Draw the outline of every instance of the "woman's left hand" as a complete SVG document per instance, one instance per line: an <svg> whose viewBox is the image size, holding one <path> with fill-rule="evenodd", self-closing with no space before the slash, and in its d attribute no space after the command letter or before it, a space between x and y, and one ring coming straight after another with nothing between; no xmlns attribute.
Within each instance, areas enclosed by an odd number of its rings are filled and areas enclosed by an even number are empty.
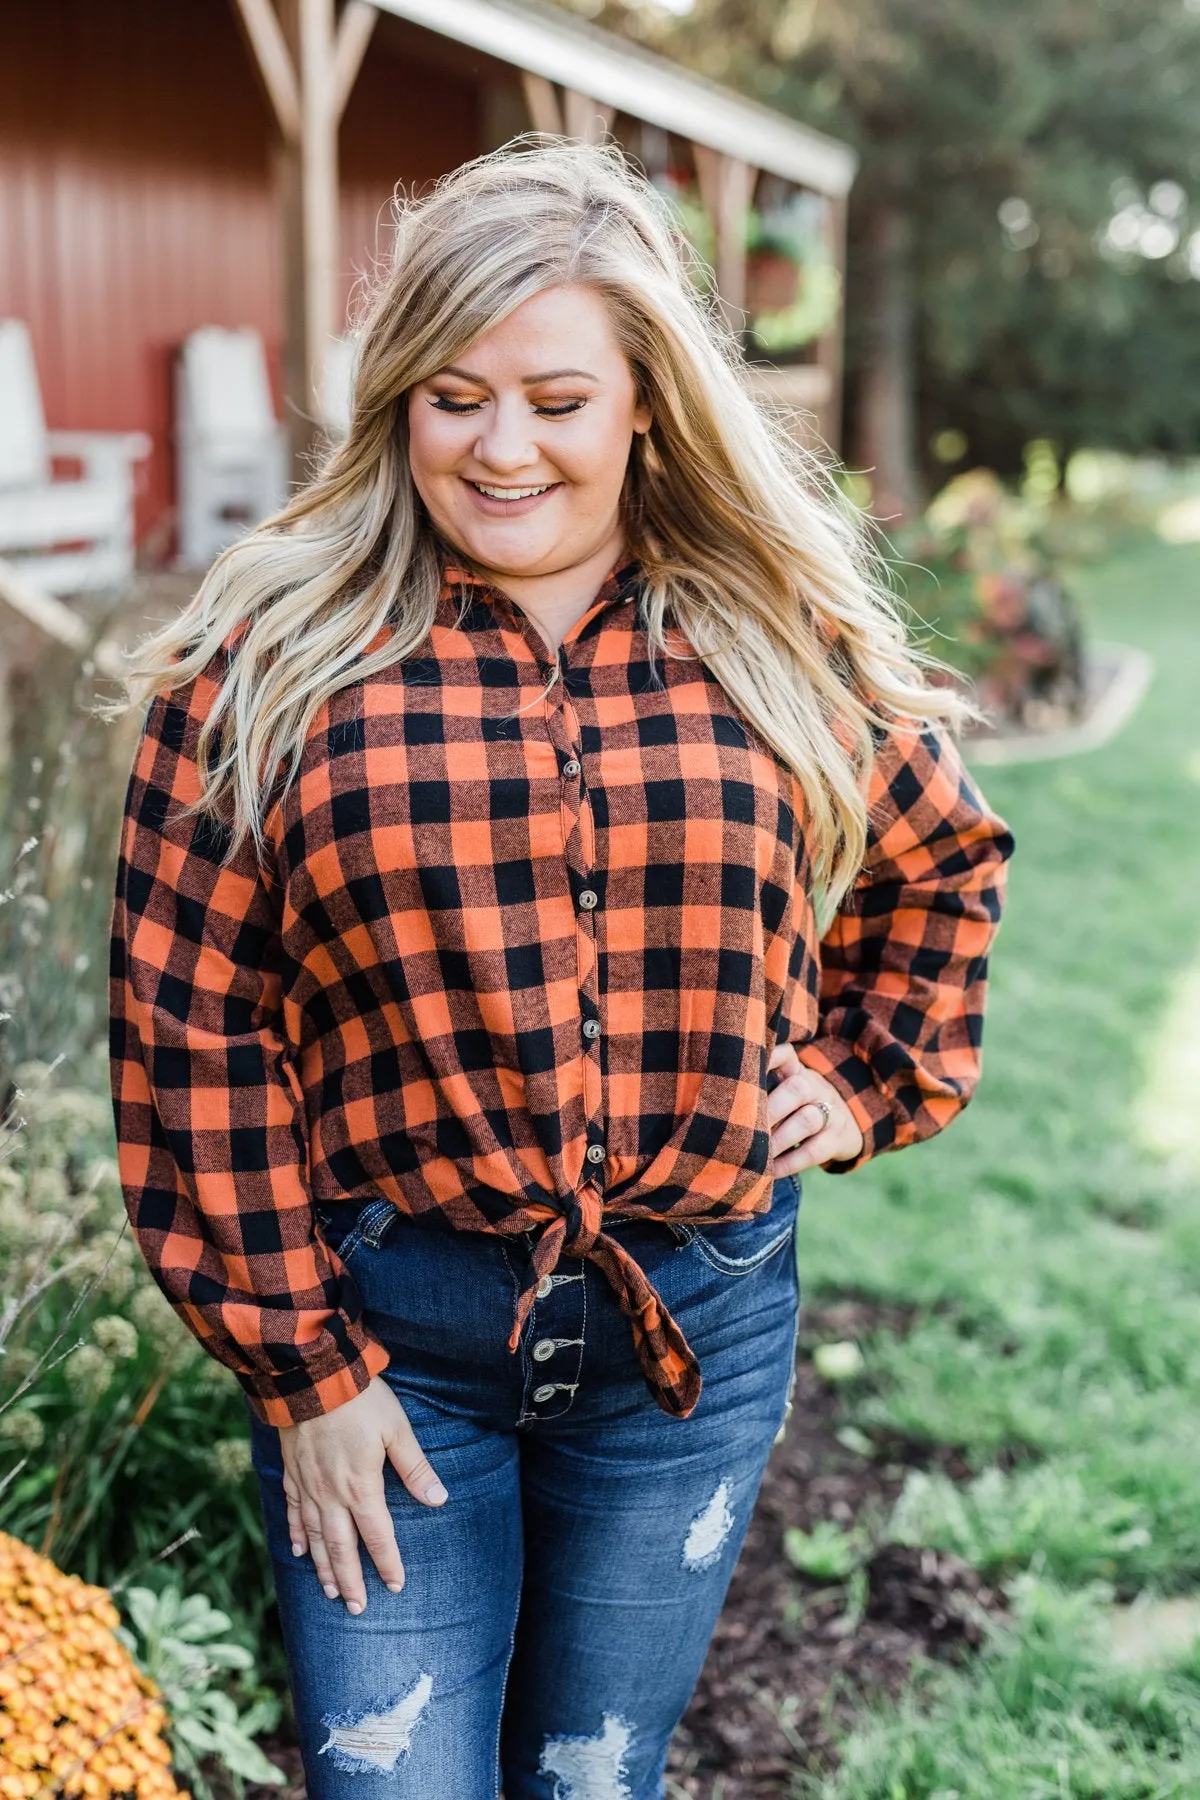
<svg viewBox="0 0 1200 1800"><path fill-rule="evenodd" d="M768 1095L768 1118L771 1128L772 1173L777 1179L829 1162L854 1159L863 1148L863 1135L844 1099L824 1077L801 1062L792 1043L778 1043L767 1066L778 1078Z"/></svg>

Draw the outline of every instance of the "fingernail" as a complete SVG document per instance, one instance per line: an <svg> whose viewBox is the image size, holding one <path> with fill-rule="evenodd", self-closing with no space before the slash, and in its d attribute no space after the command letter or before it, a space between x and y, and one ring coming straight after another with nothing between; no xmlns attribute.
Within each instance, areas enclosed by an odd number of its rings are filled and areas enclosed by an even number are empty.
<svg viewBox="0 0 1200 1800"><path fill-rule="evenodd" d="M347 1610L353 1615L359 1615L364 1609L363 1603L356 1601L351 1601L347 1603Z"/></svg>
<svg viewBox="0 0 1200 1800"><path fill-rule="evenodd" d="M397 1583L387 1583L387 1588L390 1593L397 1594L402 1591L403 1583L398 1581Z"/></svg>
<svg viewBox="0 0 1200 1800"><path fill-rule="evenodd" d="M445 1501L448 1497L447 1491L440 1481L435 1481L424 1490L424 1499L432 1504L439 1504Z"/></svg>
<svg viewBox="0 0 1200 1800"><path fill-rule="evenodd" d="M304 1554L304 1547L301 1543L293 1541L291 1545L292 1556L299 1557Z"/></svg>
<svg viewBox="0 0 1200 1800"><path fill-rule="evenodd" d="M338 1597L338 1590L336 1586L331 1584L327 1584L323 1586L323 1592L325 1596L331 1599Z"/></svg>

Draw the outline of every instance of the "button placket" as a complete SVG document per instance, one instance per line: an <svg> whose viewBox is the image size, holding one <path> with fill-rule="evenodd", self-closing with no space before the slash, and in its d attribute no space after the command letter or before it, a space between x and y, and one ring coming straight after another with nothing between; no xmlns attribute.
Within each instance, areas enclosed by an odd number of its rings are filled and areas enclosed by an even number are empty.
<svg viewBox="0 0 1200 1800"><path fill-rule="evenodd" d="M602 882L597 879L595 821L585 783L563 781L564 803L575 823L567 839L567 861L575 895L578 986L580 1009L582 1097L589 1145L603 1132L603 1095L598 1056L590 1054L600 1033L599 1016L597 936L602 905ZM582 776L581 760L576 752L582 740L582 728L573 698L567 690L571 646L564 645L560 653L562 704L555 723L564 732L566 757L563 773L572 767ZM597 1157L585 1153L596 1176Z"/></svg>
<svg viewBox="0 0 1200 1800"><path fill-rule="evenodd" d="M582 1268L541 1280L525 1336L525 1397L519 1424L526 1425L557 1418L570 1409L579 1387L586 1330L586 1282ZM550 1289L543 1298L542 1287L547 1281Z"/></svg>

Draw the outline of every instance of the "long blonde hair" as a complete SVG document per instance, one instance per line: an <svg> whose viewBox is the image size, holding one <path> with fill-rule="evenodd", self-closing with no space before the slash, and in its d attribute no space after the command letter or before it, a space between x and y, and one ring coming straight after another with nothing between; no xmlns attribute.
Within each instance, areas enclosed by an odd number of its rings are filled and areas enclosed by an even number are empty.
<svg viewBox="0 0 1200 1800"><path fill-rule="evenodd" d="M634 441L623 496L626 549L644 568L643 602L652 655L678 654L673 625L757 733L799 778L815 878L834 903L860 868L866 841L865 775L872 753L871 725L958 719L964 702L926 677L926 659L910 647L860 516L840 496L830 472L751 396L737 344L691 276L692 257L665 202L616 149L528 135L445 176L424 199L397 199L395 244L387 265L362 296L357 367L348 433L282 510L220 554L185 611L136 648L126 682L131 706L188 683L235 637L236 645L200 735L201 808L224 814L231 826L230 855L249 833L261 851L269 795L287 791L315 716L334 693L415 652L433 626L444 553L416 495L407 460L407 394L537 293L559 284L586 283L601 294L653 425Z"/></svg>

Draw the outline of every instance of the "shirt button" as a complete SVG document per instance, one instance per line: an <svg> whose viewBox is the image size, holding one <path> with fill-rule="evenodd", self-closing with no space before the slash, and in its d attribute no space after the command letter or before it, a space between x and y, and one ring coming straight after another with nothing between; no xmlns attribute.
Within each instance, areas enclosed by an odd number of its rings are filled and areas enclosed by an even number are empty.
<svg viewBox="0 0 1200 1800"><path fill-rule="evenodd" d="M555 1384L544 1384L534 1389L532 1397L535 1403L541 1404L553 1399L556 1389Z"/></svg>
<svg viewBox="0 0 1200 1800"><path fill-rule="evenodd" d="M589 911L595 908L598 904L598 895L594 890L585 888L579 895L579 904L582 909Z"/></svg>
<svg viewBox="0 0 1200 1800"><path fill-rule="evenodd" d="M565 777L572 779L578 777L581 771L581 763L576 759L572 758L565 762L563 766L562 772Z"/></svg>
<svg viewBox="0 0 1200 1800"><path fill-rule="evenodd" d="M553 1288L553 1281L551 1276L546 1275L539 1279L536 1289L536 1296L542 1300L549 1296Z"/></svg>
<svg viewBox="0 0 1200 1800"><path fill-rule="evenodd" d="M591 1144L586 1151L586 1159L591 1163L596 1164L604 1161L606 1153L603 1145L597 1144Z"/></svg>
<svg viewBox="0 0 1200 1800"><path fill-rule="evenodd" d="M592 1040L598 1038L601 1032L601 1028L600 1024L597 1020L589 1018L583 1022L582 1030L585 1038Z"/></svg>
<svg viewBox="0 0 1200 1800"><path fill-rule="evenodd" d="M556 1346L553 1339L544 1338L536 1342L532 1349L533 1358L540 1362L547 1360L554 1355Z"/></svg>

